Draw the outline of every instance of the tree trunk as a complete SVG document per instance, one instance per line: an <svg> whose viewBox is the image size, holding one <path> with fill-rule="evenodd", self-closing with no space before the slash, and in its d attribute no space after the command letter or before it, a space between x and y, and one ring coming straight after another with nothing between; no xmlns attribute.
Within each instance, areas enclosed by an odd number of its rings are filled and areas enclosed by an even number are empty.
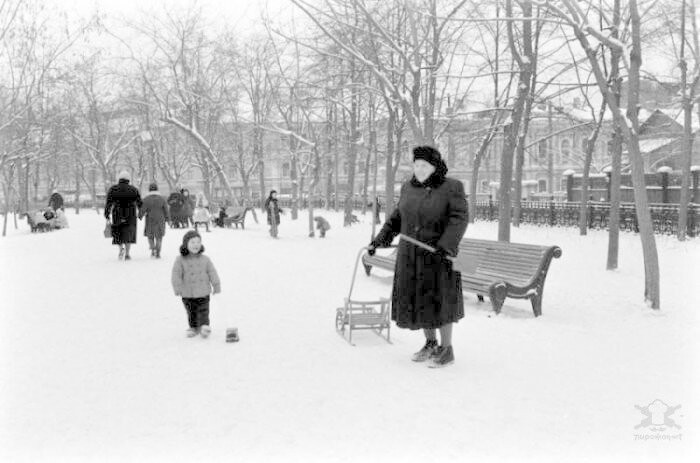
<svg viewBox="0 0 700 463"><path fill-rule="evenodd" d="M619 119L615 118L613 122L614 126L614 133L612 138L611 151L612 158L609 189L610 193L609 203L610 203L608 226L608 248L606 270L614 270L618 268L620 220L621 178L622 151L623 137ZM609 104L610 107L620 108L622 79L619 74L619 66L622 52L617 48L611 47L610 95L606 99L612 99L613 104ZM613 20L612 37L616 40L619 36L619 27L621 23L620 0L615 0L613 8Z"/></svg>
<svg viewBox="0 0 700 463"><path fill-rule="evenodd" d="M599 113L598 122L594 131L587 139L583 173L581 188L581 195L579 215L579 229L580 235L586 235L588 227L588 215L589 195L588 190L590 171L595 144L602 126L603 118L605 113L606 103L604 98Z"/></svg>

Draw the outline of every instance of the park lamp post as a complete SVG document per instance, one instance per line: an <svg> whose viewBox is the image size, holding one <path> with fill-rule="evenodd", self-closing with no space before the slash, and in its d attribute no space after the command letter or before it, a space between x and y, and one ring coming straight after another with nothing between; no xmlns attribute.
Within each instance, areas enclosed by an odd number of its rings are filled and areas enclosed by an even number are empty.
<svg viewBox="0 0 700 463"><path fill-rule="evenodd" d="M573 178L575 173L573 169L567 169L562 174L566 179L566 188L567 202L573 202Z"/></svg>

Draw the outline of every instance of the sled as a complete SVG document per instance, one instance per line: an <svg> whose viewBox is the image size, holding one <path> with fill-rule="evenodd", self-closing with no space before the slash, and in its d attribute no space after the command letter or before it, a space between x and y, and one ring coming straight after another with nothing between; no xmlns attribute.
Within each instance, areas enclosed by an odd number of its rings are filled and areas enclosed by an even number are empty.
<svg viewBox="0 0 700 463"><path fill-rule="evenodd" d="M359 261L364 251L369 248L363 247L359 252L356 259L349 294L344 300L344 306L336 309L336 331L340 335L351 345L355 345L352 341L353 331L360 330L370 330L391 344L390 335L390 299L381 297L377 300L369 301L352 300L352 294Z"/></svg>

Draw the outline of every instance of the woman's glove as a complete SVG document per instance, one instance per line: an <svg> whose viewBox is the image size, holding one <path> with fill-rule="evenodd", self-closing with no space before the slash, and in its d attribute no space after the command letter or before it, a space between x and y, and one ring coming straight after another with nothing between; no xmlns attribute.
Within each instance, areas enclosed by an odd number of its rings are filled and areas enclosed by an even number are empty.
<svg viewBox="0 0 700 463"><path fill-rule="evenodd" d="M449 256L448 252L444 249L439 247L435 250L435 254L439 256L440 258L444 260L448 258Z"/></svg>
<svg viewBox="0 0 700 463"><path fill-rule="evenodd" d="M375 254L377 246L376 243L372 242L367 246L367 251L368 255L372 256Z"/></svg>

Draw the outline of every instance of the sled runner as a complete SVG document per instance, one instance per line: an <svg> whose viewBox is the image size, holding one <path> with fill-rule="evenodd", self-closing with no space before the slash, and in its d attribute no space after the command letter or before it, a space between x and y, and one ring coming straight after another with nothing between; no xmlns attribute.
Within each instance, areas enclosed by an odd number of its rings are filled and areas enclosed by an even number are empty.
<svg viewBox="0 0 700 463"><path fill-rule="evenodd" d="M363 253L368 248L364 247L359 251L355 264L349 294L344 300L344 306L336 309L336 331L349 343L353 346L352 337L353 331L358 330L371 330L390 343L390 299L381 297L374 301L361 301L352 299L352 294L359 261Z"/></svg>

